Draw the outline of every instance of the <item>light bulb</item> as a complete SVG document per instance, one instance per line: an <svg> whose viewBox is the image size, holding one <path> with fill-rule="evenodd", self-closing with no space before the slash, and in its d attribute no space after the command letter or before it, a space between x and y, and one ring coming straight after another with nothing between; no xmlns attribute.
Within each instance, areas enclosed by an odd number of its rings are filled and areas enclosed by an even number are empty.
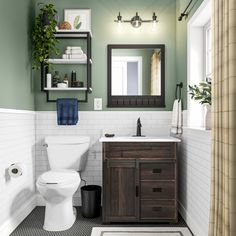
<svg viewBox="0 0 236 236"><path fill-rule="evenodd" d="M155 21L153 21L152 25L152 29L155 30L157 26L157 22Z"/></svg>

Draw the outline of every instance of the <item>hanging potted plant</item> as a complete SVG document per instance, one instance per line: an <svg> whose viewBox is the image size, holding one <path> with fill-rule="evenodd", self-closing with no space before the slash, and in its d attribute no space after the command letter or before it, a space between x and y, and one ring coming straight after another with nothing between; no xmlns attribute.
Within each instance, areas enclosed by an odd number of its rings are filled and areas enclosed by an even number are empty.
<svg viewBox="0 0 236 236"><path fill-rule="evenodd" d="M205 81L199 83L199 85L195 85L191 86L189 84L189 94L191 95L191 99L193 99L197 101L205 107L205 128L206 130L210 130L211 128L211 83L208 79L205 83Z"/></svg>
<svg viewBox="0 0 236 236"><path fill-rule="evenodd" d="M58 55L59 51L56 46L58 42L58 41L55 36L56 28L56 27L58 23L56 20L56 16L57 12L54 5L52 4L45 4L40 8L40 12L38 15L35 19L34 27L32 35L33 37L33 69L40 69L40 68L42 64L49 56L49 55L54 54ZM42 3L38 4L42 6Z"/></svg>

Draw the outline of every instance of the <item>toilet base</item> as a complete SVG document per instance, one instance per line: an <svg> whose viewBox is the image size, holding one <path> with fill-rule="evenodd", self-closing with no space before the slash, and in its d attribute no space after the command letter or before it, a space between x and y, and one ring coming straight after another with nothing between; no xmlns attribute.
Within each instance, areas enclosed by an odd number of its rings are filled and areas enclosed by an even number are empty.
<svg viewBox="0 0 236 236"><path fill-rule="evenodd" d="M75 208L73 207L72 202L72 197L70 198L65 200L59 203L55 203L47 202L46 205L45 212L44 227L43 225L44 230L49 231L61 231L69 229L74 223L76 219L77 213Z"/></svg>

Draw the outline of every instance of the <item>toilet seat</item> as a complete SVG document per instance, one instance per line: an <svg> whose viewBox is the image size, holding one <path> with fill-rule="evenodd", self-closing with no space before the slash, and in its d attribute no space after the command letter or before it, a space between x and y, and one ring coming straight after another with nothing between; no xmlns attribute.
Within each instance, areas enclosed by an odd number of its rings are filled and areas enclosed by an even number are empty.
<svg viewBox="0 0 236 236"><path fill-rule="evenodd" d="M41 185L48 185L53 186L51 185L58 186L74 184L78 182L80 182L81 179L80 178L79 173L74 170L70 170L64 169L66 170L60 169L58 170L51 170L44 173L40 176L39 177L37 182Z"/></svg>

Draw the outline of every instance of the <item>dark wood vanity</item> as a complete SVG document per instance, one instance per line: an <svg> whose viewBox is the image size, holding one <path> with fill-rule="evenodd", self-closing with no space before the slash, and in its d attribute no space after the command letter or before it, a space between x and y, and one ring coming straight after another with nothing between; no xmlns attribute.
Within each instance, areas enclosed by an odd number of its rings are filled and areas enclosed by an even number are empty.
<svg viewBox="0 0 236 236"><path fill-rule="evenodd" d="M118 222L177 222L178 217L177 200L177 168L176 147L178 141L144 142L107 142L103 139L103 169L103 223Z"/></svg>

